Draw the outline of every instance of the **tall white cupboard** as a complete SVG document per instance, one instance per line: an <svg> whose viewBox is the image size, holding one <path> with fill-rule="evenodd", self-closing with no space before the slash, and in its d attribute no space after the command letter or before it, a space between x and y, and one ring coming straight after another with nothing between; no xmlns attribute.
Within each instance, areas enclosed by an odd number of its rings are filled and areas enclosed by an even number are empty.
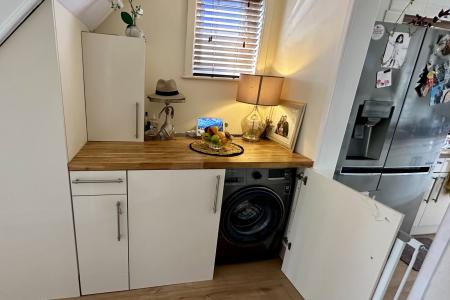
<svg viewBox="0 0 450 300"><path fill-rule="evenodd" d="M73 222L67 163L67 155L61 85L55 30L53 1L44 1L36 10L0 48L0 188L1 192L0 205L0 299L49 299L78 296L79 291Z"/></svg>
<svg viewBox="0 0 450 300"><path fill-rule="evenodd" d="M144 137L145 63L145 40L140 38L83 32L82 36L84 76L88 141L143 141Z"/></svg>

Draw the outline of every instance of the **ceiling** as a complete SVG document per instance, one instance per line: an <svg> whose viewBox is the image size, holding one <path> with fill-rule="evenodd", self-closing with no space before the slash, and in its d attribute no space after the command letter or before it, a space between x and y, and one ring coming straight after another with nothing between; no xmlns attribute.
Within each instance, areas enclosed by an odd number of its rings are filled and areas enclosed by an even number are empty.
<svg viewBox="0 0 450 300"><path fill-rule="evenodd" d="M111 4L109 0L59 0L59 2L75 15L91 30L97 28L109 15L113 11L111 8Z"/></svg>
<svg viewBox="0 0 450 300"><path fill-rule="evenodd" d="M0 47L7 39L21 23L43 0L0 0L2 4L2 8L0 10ZM109 15L112 12L110 0L57 0L75 15L87 26L89 30L95 30Z"/></svg>

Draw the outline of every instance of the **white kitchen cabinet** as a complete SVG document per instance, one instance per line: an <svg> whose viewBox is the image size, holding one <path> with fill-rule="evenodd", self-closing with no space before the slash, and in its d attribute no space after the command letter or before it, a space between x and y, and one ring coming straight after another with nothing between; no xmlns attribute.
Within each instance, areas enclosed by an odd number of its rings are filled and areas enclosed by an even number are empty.
<svg viewBox="0 0 450 300"><path fill-rule="evenodd" d="M402 214L335 181L320 174L316 170L308 169L299 190L295 214L287 236L290 247L286 252L283 263L282 270L305 299L312 300L335 299L358 300L371 298L403 219Z"/></svg>
<svg viewBox="0 0 450 300"><path fill-rule="evenodd" d="M53 1L39 1L40 5L0 47L0 138L1 142L0 159L0 299L16 300L37 299L55 299L79 296L78 276L69 180L67 169L67 151L65 142L64 119L60 76L55 31ZM14 1L2 1L2 5L8 3Z"/></svg>
<svg viewBox="0 0 450 300"><path fill-rule="evenodd" d="M145 96L144 92L145 76L145 39L121 36L83 32L82 37L85 93L88 141L144 141L144 106Z"/></svg>
<svg viewBox="0 0 450 300"><path fill-rule="evenodd" d="M72 196L105 195L118 195L127 194L126 171L71 171L70 173Z"/></svg>
<svg viewBox="0 0 450 300"><path fill-rule="evenodd" d="M445 191L444 187L447 175L446 173L435 173L433 179L433 184L430 188L431 191L425 195L424 199L420 207L412 230L412 234L420 235L423 234L433 234L437 232L450 203L450 195Z"/></svg>
<svg viewBox="0 0 450 300"><path fill-rule="evenodd" d="M130 288L132 289L213 279L213 274L216 248L219 226L225 170L176 170L158 171L128 171L129 224Z"/></svg>
<svg viewBox="0 0 450 300"><path fill-rule="evenodd" d="M128 262L127 195L101 195L99 196L77 196L73 197L73 206L77 245L79 266L81 291L82 295L127 290L129 289L128 272Z"/></svg>

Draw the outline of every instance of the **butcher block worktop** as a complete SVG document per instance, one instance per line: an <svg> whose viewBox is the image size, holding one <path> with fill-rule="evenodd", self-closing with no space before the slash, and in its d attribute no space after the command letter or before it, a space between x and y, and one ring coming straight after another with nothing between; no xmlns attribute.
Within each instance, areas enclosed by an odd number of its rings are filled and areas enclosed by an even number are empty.
<svg viewBox="0 0 450 300"><path fill-rule="evenodd" d="M313 167L313 161L305 156L291 152L274 142L266 140L256 143L249 143L237 138L233 141L244 148L244 153L238 156L230 157L222 157L206 155L192 151L189 146L194 140L190 138L178 138L168 141L124 142L88 142L72 160L69 164L69 171L92 171L125 170L180 169L216 169L239 168L264 168Z"/></svg>

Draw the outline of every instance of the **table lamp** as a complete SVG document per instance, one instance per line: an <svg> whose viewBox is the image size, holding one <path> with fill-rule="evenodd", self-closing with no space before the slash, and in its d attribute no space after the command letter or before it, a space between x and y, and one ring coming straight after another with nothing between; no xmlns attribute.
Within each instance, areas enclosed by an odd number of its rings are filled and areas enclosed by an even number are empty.
<svg viewBox="0 0 450 300"><path fill-rule="evenodd" d="M254 142L259 141L260 137L266 128L266 124L259 111L258 107L259 105L266 106L275 106L279 104L284 79L283 77L260 75L241 74L238 86L236 101L254 105L253 110L241 122L242 131L244 140Z"/></svg>

